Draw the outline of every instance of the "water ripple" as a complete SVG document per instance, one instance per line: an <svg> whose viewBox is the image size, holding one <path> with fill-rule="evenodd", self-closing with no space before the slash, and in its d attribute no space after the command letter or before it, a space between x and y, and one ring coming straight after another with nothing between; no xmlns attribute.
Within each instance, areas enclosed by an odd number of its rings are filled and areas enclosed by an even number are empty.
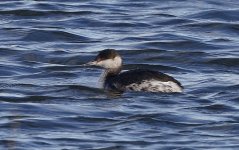
<svg viewBox="0 0 239 150"><path fill-rule="evenodd" d="M211 0L199 1L187 1L163 0L159 2L155 0L121 1L97 0L83 1L74 0L70 1L57 0L49 1L0 1L0 9L0 78L0 128L0 149L88 149L94 150L129 149L238 149L238 125L239 117L237 112L239 100L238 93L239 85L238 78L238 42L239 25L238 23L238 1L215 1ZM116 48L123 58L123 71L138 68L154 69L171 75L180 81L186 89L183 93L178 94L126 92L122 94L105 92L98 81L102 70L98 68L81 66L87 62L93 60L98 51L107 48Z"/></svg>

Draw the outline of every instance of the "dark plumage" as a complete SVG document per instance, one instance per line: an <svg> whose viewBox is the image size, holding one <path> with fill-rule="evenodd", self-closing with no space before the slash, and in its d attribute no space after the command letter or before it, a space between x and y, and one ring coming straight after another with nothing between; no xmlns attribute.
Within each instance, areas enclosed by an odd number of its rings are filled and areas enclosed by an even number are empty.
<svg viewBox="0 0 239 150"><path fill-rule="evenodd" d="M116 57L116 56L120 56L119 55L115 50L111 49L107 49L103 50L96 56L95 61L99 61L97 62L108 59L112 59Z"/></svg>
<svg viewBox="0 0 239 150"><path fill-rule="evenodd" d="M154 70L142 69L136 69L134 70L126 71L121 73L117 75L113 74L108 74L106 77L105 81L105 85L106 87L108 86L111 88L117 90L115 89L120 88L120 90L125 90L125 87L131 84L137 83L135 84L141 84L142 81L147 80L151 80L153 79L159 81L166 82L171 81L176 83L179 87L183 88L183 87L179 81L168 75ZM147 91L146 89L145 91Z"/></svg>

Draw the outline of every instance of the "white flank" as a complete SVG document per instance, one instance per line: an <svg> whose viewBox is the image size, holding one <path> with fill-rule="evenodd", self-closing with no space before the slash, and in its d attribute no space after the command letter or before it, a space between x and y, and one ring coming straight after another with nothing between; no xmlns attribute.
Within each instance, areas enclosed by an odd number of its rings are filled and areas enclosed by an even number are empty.
<svg viewBox="0 0 239 150"><path fill-rule="evenodd" d="M131 84L127 86L126 87L127 90L140 91L157 92L163 92L167 93L174 92L181 92L184 90L176 83L171 81L165 82L160 81L156 80L145 80L138 84L136 83Z"/></svg>

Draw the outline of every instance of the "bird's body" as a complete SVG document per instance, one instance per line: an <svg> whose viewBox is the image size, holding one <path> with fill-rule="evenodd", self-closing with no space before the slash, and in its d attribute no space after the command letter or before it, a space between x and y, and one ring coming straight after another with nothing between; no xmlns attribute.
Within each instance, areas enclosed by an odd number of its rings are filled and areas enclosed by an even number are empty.
<svg viewBox="0 0 239 150"><path fill-rule="evenodd" d="M182 87L180 83L172 77L154 70L138 69L134 70L132 70L123 72L119 74L112 74L108 73L105 77L104 84L104 88L109 90L128 91L138 91L159 92L182 92Z"/></svg>
<svg viewBox="0 0 239 150"><path fill-rule="evenodd" d="M103 80L103 85L104 89L112 91L121 91L119 92L128 91L136 91L157 92L164 92L168 93L173 92L182 92L183 90L181 83L172 77L168 75L154 70L142 69L138 69L127 71L120 73L121 72L122 64L122 60L120 56L116 51L111 49L107 49L100 52L94 61L87 64L104 67L105 69Z"/></svg>

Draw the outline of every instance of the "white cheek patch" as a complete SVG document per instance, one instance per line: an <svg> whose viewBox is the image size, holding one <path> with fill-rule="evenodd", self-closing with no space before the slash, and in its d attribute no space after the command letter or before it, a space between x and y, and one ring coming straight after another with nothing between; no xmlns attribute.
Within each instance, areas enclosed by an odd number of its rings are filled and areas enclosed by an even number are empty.
<svg viewBox="0 0 239 150"><path fill-rule="evenodd" d="M104 68L119 68L122 64L122 59L118 56L113 59L109 59L101 61L97 63L97 66L100 66Z"/></svg>

